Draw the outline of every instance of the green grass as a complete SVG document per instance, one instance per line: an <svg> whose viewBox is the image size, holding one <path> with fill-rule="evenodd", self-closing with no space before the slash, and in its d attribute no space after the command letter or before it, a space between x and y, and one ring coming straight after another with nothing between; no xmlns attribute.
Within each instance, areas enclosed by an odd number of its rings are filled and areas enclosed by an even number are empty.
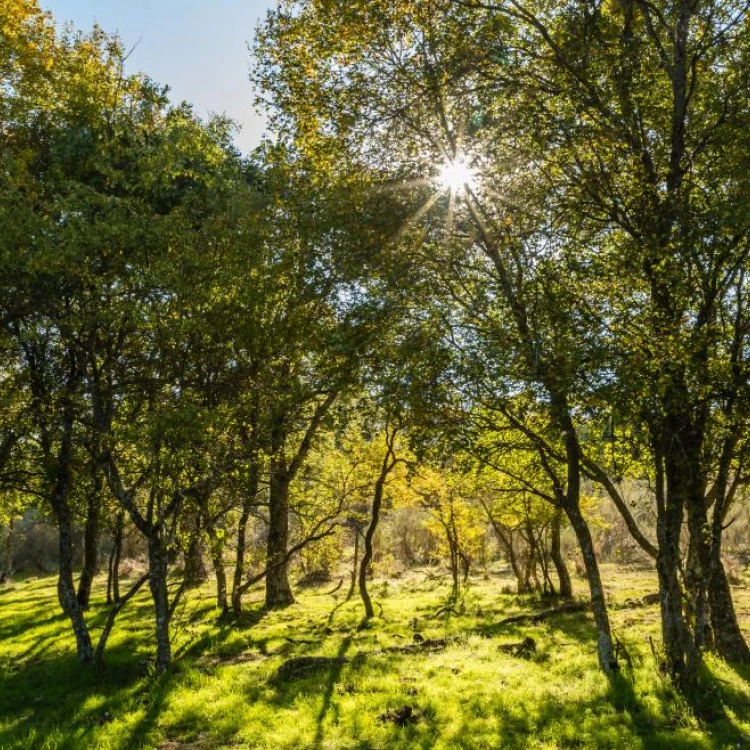
<svg viewBox="0 0 750 750"><path fill-rule="evenodd" d="M258 601L251 601L243 624L219 623L210 587L194 592L181 613L174 639L176 662L171 672L159 678L152 676L151 610L146 590L123 612L108 649L106 673L97 676L77 666L68 627L56 603L54 578L19 581L0 589L0 748L172 748L241 748L351 750L523 748L750 748L750 676L713 659L707 660L706 701L717 709L714 722L696 718L690 707L660 678L647 639L659 637L658 607L631 609L619 605L656 588L651 573L604 568L615 631L636 664L611 680L597 670L593 627L587 614L559 616L539 625L498 628L501 617L545 605L533 598L499 594L507 579L473 580L458 613L434 618L449 589L417 574L373 588L374 600L382 604L383 616L361 629L361 605L328 595L325 589L301 592L297 604L283 611L263 612ZM295 680L279 683L275 674L285 659L306 655L346 656L348 661ZM425 638L457 636L447 649L433 653L396 653L382 650L411 643L417 630ZM538 642L537 656L527 661L504 654L497 647L529 635ZM420 721L403 727L379 719L386 711L406 705L417 708ZM749 625L750 595L742 588L735 593L744 624ZM103 606L90 613L92 627L104 620ZM577 592L585 593L584 582L577 581ZM101 580L94 596L102 600Z"/></svg>

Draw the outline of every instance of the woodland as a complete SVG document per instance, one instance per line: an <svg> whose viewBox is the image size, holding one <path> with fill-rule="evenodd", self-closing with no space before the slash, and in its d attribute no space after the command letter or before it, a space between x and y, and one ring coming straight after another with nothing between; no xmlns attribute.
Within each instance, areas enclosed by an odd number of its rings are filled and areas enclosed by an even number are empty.
<svg viewBox="0 0 750 750"><path fill-rule="evenodd" d="M0 748L349 748L750 748L750 6L743 0L281 0L253 32L247 93L266 114L269 135L248 155L233 146L235 123L171 101L167 85L128 71L128 47L107 30L63 28L34 0L0 0Z"/></svg>

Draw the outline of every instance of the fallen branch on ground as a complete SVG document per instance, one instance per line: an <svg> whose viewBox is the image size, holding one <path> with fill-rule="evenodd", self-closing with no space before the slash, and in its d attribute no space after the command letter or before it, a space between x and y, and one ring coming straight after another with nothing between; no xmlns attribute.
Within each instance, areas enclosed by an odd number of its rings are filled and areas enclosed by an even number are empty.
<svg viewBox="0 0 750 750"><path fill-rule="evenodd" d="M506 618L497 623L497 627L513 624L533 623L536 624L559 614L565 614L586 611L591 607L590 602L569 602L562 605L548 609L535 613L530 613L517 615Z"/></svg>

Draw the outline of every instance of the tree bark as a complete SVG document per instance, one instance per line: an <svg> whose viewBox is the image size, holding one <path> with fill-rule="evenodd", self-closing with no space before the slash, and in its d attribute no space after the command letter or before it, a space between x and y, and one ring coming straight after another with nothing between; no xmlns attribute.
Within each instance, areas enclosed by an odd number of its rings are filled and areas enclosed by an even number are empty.
<svg viewBox="0 0 750 750"><path fill-rule="evenodd" d="M243 500L240 518L238 522L236 552L231 599L232 609L235 614L239 614L242 610L242 589L245 573L245 559L247 526L252 508L255 505L259 486L259 464L256 456L250 463L249 485L247 494Z"/></svg>
<svg viewBox="0 0 750 750"><path fill-rule="evenodd" d="M167 583L167 572L168 568L167 553L162 537L158 533L148 537L149 571L149 584L154 604L156 641L157 648L156 661L156 667L157 673L162 673L167 669L171 661L171 646L169 629L170 621L170 610Z"/></svg>
<svg viewBox="0 0 750 750"><path fill-rule="evenodd" d="M572 583L561 549L561 532L562 510L556 511L551 527L551 534L550 555L556 570L559 583L559 593L562 598L571 598L573 594Z"/></svg>
<svg viewBox="0 0 750 750"><path fill-rule="evenodd" d="M386 427L386 437L387 449L381 465L380 472L375 484L373 496L373 502L370 521L364 536L364 550L359 572L359 592L365 608L365 619L371 619L374 615L374 611L367 587L367 578L373 555L373 539L378 526L385 485L389 474L397 464L394 448L396 433L395 429L389 434Z"/></svg>
<svg viewBox="0 0 750 750"><path fill-rule="evenodd" d="M267 545L267 560L268 572L266 578L266 606L270 608L287 606L295 602L288 579L288 563L287 554L289 535L289 483L285 463L278 456L271 460L269 499L269 529Z"/></svg>
<svg viewBox="0 0 750 750"><path fill-rule="evenodd" d="M188 587L197 587L203 584L208 578L208 571L205 561L202 534L201 513L196 511L189 518L188 545L184 555L185 559L185 582Z"/></svg>
<svg viewBox="0 0 750 750"><path fill-rule="evenodd" d="M83 664L89 665L93 659L93 647L89 632L80 606L77 600L73 569L73 547L71 514L66 502L57 504L56 512L59 534L59 561L58 598L63 611L70 619L76 642L78 660Z"/></svg>
<svg viewBox="0 0 750 750"><path fill-rule="evenodd" d="M119 510L116 517L112 551L110 553L108 569L107 600L108 605L120 601L119 574L119 569L122 550L124 519L124 511Z"/></svg>
<svg viewBox="0 0 750 750"><path fill-rule="evenodd" d="M14 522L12 517L8 522L6 539L5 540L5 557L3 569L0 575L0 584L8 582L12 577L14 570L13 566L14 548L13 542L14 540Z"/></svg>
<svg viewBox="0 0 750 750"><path fill-rule="evenodd" d="M357 578L359 558L359 545L360 531L357 525L353 523L354 533L354 549L350 587L346 597L346 601L350 601L353 596L357 586Z"/></svg>
<svg viewBox="0 0 750 750"><path fill-rule="evenodd" d="M94 477L94 484L92 491L87 499L87 509L84 536L84 560L79 582L77 596L78 602L82 610L87 610L90 605L90 598L93 581L100 569L99 560L99 534L102 484L101 475L97 467Z"/></svg>
<svg viewBox="0 0 750 750"><path fill-rule="evenodd" d="M738 440L736 433L724 442L714 489L715 495L711 528L710 558L708 578L708 590L711 624L714 640L713 645L717 653L728 662L750 663L750 650L738 623L730 587L722 561L722 545L724 525L732 500L732 493L729 487L729 473Z"/></svg>
<svg viewBox="0 0 750 750"><path fill-rule="evenodd" d="M597 560L589 527L577 506L566 507L566 513L575 533L583 559L589 585L591 604L597 631L597 650L600 667L606 672L616 671L618 667L613 644L606 603Z"/></svg>
<svg viewBox="0 0 750 750"><path fill-rule="evenodd" d="M93 646L83 612L77 600L73 567L73 549L72 516L70 505L75 415L72 395L78 376L75 360L71 353L67 387L63 399L60 438L60 443L55 462L55 474L50 503L58 525L59 559L58 598L63 611L70 619L76 642L78 660L83 664L90 664L93 659ZM44 451L49 458L52 453L48 435L42 439L46 444Z"/></svg>
<svg viewBox="0 0 750 750"><path fill-rule="evenodd" d="M688 499L688 489L686 485L686 474L694 469L689 459L679 447L681 441L675 429L670 429L663 442L670 450L660 451L657 456L657 534L659 545L657 560L663 640L667 671L677 688L690 693L697 679L700 656L683 613L683 593L679 578L680 558L680 539L685 505Z"/></svg>
<svg viewBox="0 0 750 750"><path fill-rule="evenodd" d="M208 530L210 538L210 552L216 581L217 591L217 605L223 612L227 612L229 608L227 590L227 578L223 555L223 542L218 536L215 529L209 525Z"/></svg>

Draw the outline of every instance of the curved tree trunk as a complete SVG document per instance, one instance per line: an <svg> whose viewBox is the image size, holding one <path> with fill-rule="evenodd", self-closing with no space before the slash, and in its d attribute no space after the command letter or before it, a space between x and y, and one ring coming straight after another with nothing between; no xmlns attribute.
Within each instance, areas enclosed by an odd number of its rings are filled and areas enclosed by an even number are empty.
<svg viewBox="0 0 750 750"><path fill-rule="evenodd" d="M557 510L552 522L551 529L550 556L555 567L559 583L559 595L563 598L571 598L573 594L572 583L561 549L561 534L562 510Z"/></svg>
<svg viewBox="0 0 750 750"><path fill-rule="evenodd" d="M359 572L359 588L360 596L364 605L366 620L374 617L374 611L367 587L367 578L373 555L373 540L379 521L386 474L382 471L376 482L373 498L373 502L370 521L366 530L364 540L364 550Z"/></svg>
<svg viewBox="0 0 750 750"><path fill-rule="evenodd" d="M613 643L605 598L599 568L589 527L577 506L566 508L566 513L575 533L583 559L589 585L591 602L597 633L597 649L600 666L605 672L615 671L618 667Z"/></svg>
<svg viewBox="0 0 750 750"><path fill-rule="evenodd" d="M65 502L64 507L59 507L56 512L59 532L59 563L58 596L61 607L70 620L76 641L78 660L83 664L90 664L93 660L93 646L83 613L77 598L73 570L73 552L72 529L70 511Z"/></svg>
<svg viewBox="0 0 750 750"><path fill-rule="evenodd" d="M386 439L387 449L381 465L380 472L375 484L370 522L364 536L364 550L359 572L359 590L365 609L365 619L371 619L374 615L374 611L367 587L367 578L373 555L373 540L379 521L385 484L388 476L398 462L395 456L394 445L397 429L389 433L386 427Z"/></svg>
<svg viewBox="0 0 750 750"><path fill-rule="evenodd" d="M231 599L232 611L238 615L242 610L242 589L246 568L245 564L246 538L247 527L252 508L256 502L259 484L259 468L257 458L253 458L250 463L249 485L247 494L243 500L241 513L238 524L235 563L233 578Z"/></svg>
<svg viewBox="0 0 750 750"><path fill-rule="evenodd" d="M733 491L729 486L729 473L738 438L734 434L726 440L723 447L715 487L715 494L711 532L709 577L708 588L710 615L714 639L714 648L721 657L730 662L750 663L750 650L738 623L730 587L722 561L722 541L725 521L733 498Z"/></svg>
<svg viewBox="0 0 750 750"><path fill-rule="evenodd" d="M107 601L108 604L115 603L120 600L119 574L119 568L122 551L124 524L124 511L120 510L117 514L113 539L113 545L109 560L108 570Z"/></svg>
<svg viewBox="0 0 750 750"><path fill-rule="evenodd" d="M78 603L83 610L87 610L90 605L90 598L93 581L99 570L99 535L102 481L100 472L96 469L94 479L94 485L92 491L87 500L86 522L84 532L84 556L83 567L80 575L77 595Z"/></svg>
<svg viewBox="0 0 750 750"><path fill-rule="evenodd" d="M750 650L738 623L729 583L720 558L713 561L709 587L709 599L711 622L713 633L715 650L721 657L730 662L750 664Z"/></svg>
<svg viewBox="0 0 750 750"><path fill-rule="evenodd" d="M609 673L618 670L617 658L612 637L603 587L590 529L580 510L581 453L577 434L567 405L563 402L558 404L558 414L565 431L565 440L567 479L567 487L564 499L564 509L575 533L583 558L588 580L593 614L597 631L597 650L600 667L604 672Z"/></svg>

